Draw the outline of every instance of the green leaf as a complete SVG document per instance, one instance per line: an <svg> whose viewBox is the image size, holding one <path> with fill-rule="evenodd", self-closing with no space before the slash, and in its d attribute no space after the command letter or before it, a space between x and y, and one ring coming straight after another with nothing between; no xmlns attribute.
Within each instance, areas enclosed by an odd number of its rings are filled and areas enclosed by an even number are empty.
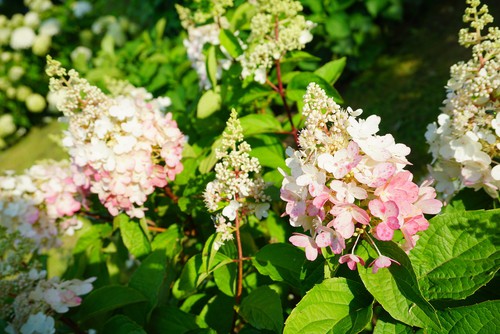
<svg viewBox="0 0 500 334"><path fill-rule="evenodd" d="M160 43L163 37L164 32L166 24L166 19L164 18L162 18L158 20L155 26L156 39L157 43Z"/></svg>
<svg viewBox="0 0 500 334"><path fill-rule="evenodd" d="M236 283L237 263L230 263L214 271L214 279L216 284L220 291L229 296L234 297L236 289Z"/></svg>
<svg viewBox="0 0 500 334"><path fill-rule="evenodd" d="M155 236L151 244L153 251L160 250L164 250L166 255L169 259L173 259L180 253L182 249L182 245L181 245L183 237L182 231L178 225L175 224L168 227L167 231L161 233Z"/></svg>
<svg viewBox="0 0 500 334"><path fill-rule="evenodd" d="M175 307L171 306L166 306L164 307L160 307L154 310L150 323L152 328L152 333L157 334L171 333L182 334L187 333L191 330L199 329L199 327L196 322L196 319L194 315L184 312Z"/></svg>
<svg viewBox="0 0 500 334"><path fill-rule="evenodd" d="M198 103L197 108L197 118L203 119L208 117L217 111L221 109L221 98L220 94L215 91L217 90L207 90L201 97Z"/></svg>
<svg viewBox="0 0 500 334"><path fill-rule="evenodd" d="M151 252L151 246L149 241L140 226L138 222L130 220L128 216L124 214L120 214L114 218L113 224L120 227L121 234L123 242L131 254L138 258L146 255Z"/></svg>
<svg viewBox="0 0 500 334"><path fill-rule="evenodd" d="M106 34L102 40L101 43L101 48L103 51L105 53L109 55L114 55L114 40L111 34Z"/></svg>
<svg viewBox="0 0 500 334"><path fill-rule="evenodd" d="M290 51L282 61L282 63L291 62L312 61L319 61L322 59L315 56L314 56L307 52L303 51L292 51L291 53Z"/></svg>
<svg viewBox="0 0 500 334"><path fill-rule="evenodd" d="M147 302L148 300L142 293L130 287L115 285L109 285L92 291L89 295L84 298L79 310L80 314L80 320L85 321L91 319L99 314L117 309L127 305L143 302Z"/></svg>
<svg viewBox="0 0 500 334"><path fill-rule="evenodd" d="M225 255L217 251L212 265L209 270L206 270L206 260L204 260L202 254L197 254L189 259L186 263L182 271L181 275L179 279L179 284L178 289L187 292L191 292L195 290L197 286L203 282L207 278L209 274L221 267L228 264L233 262L233 260Z"/></svg>
<svg viewBox="0 0 500 334"><path fill-rule="evenodd" d="M211 268L213 268L215 258L218 252L219 251L214 248L214 244L217 242L221 239L221 234L219 233L214 233L209 237L205 243L202 253L203 264L203 268L202 269L205 273L207 275L211 272Z"/></svg>
<svg viewBox="0 0 500 334"><path fill-rule="evenodd" d="M231 56L231 57L236 58L243 53L243 51L239 43L237 38L232 34L232 32L226 29L221 29L219 36L220 43Z"/></svg>
<svg viewBox="0 0 500 334"><path fill-rule="evenodd" d="M146 334L146 331L134 321L128 317L123 315L116 315L110 319L106 322L103 329L103 333L129 334Z"/></svg>
<svg viewBox="0 0 500 334"><path fill-rule="evenodd" d="M390 4L390 0L366 0L366 7L368 12L369 12L372 17L376 17L378 16L380 12L382 12L387 5Z"/></svg>
<svg viewBox="0 0 500 334"><path fill-rule="evenodd" d="M242 105L250 103L258 99L263 101L267 99L268 96L275 93L269 86L264 86L257 83L251 82L245 89L243 94L238 100L234 102Z"/></svg>
<svg viewBox="0 0 500 334"><path fill-rule="evenodd" d="M429 334L436 333L472 334L487 333L498 333L500 326L500 301L496 300L494 301L488 301L474 305L448 309L438 313L443 329L440 331L429 330Z"/></svg>
<svg viewBox="0 0 500 334"><path fill-rule="evenodd" d="M391 318L389 314L383 311L378 317L375 326L373 334L412 334L413 332L412 328L398 321Z"/></svg>
<svg viewBox="0 0 500 334"><path fill-rule="evenodd" d="M282 128L280 123L274 116L267 114L251 114L240 118L241 125L243 129L243 133L245 137L263 133L270 133L281 132Z"/></svg>
<svg viewBox="0 0 500 334"><path fill-rule="evenodd" d="M207 75L212 85L212 87L216 87L217 85L217 80L216 76L217 72L217 66L216 49L215 45L211 45L208 50L208 52L206 62Z"/></svg>
<svg viewBox="0 0 500 334"><path fill-rule="evenodd" d="M343 278L330 278L317 285L307 293L292 311L285 324L284 334L306 333L310 334L321 333L356 333L362 330L371 319L373 298L360 283Z"/></svg>
<svg viewBox="0 0 500 334"><path fill-rule="evenodd" d="M196 290L199 273L203 265L202 254L197 254L190 258L185 264L180 276L179 280L179 284L178 289L188 292Z"/></svg>
<svg viewBox="0 0 500 334"><path fill-rule="evenodd" d="M351 35L351 30L349 20L350 22L350 18L348 14L340 11L341 12L335 12L331 14L325 23L325 27L328 34L331 38L337 40L347 38Z"/></svg>
<svg viewBox="0 0 500 334"><path fill-rule="evenodd" d="M272 330L279 333L282 329L283 325L283 314L280 297L275 291L266 286L262 286L251 292L248 296L243 299L240 307L239 314L249 323L257 329L265 329Z"/></svg>
<svg viewBox="0 0 500 334"><path fill-rule="evenodd" d="M201 312L200 316L208 326L214 329L219 333L230 333L233 319L234 310L233 310L235 299L224 294L220 294L215 296L210 299Z"/></svg>
<svg viewBox="0 0 500 334"><path fill-rule="evenodd" d="M206 174L211 171L213 167L214 167L218 160L216 156L216 152L213 148L207 157L203 158L200 163L199 168L200 173L205 174Z"/></svg>
<svg viewBox="0 0 500 334"><path fill-rule="evenodd" d="M167 262L167 258L164 250L157 250L150 254L141 264L134 273L130 279L129 286L140 292L149 299L149 308L147 312L151 311L157 304L160 293L165 284L169 285L169 282L166 282L167 270L172 272L173 268Z"/></svg>
<svg viewBox="0 0 500 334"><path fill-rule="evenodd" d="M320 86L326 93L330 97L332 97L335 102L339 103L343 103L343 99L335 88L331 84L321 77L315 74L307 72L302 72L293 77L288 86L286 90L287 97L295 101L302 101L304 96L306 92L307 87L310 83L314 82Z"/></svg>
<svg viewBox="0 0 500 334"><path fill-rule="evenodd" d="M500 209L486 211L482 210L476 211L465 211L448 209L446 212L431 219L429 228L421 236L414 249L410 252L409 256L412 262L423 293L425 297L432 300L443 299L463 299L471 295L493 278L500 265L500 256L498 240L498 224L500 220Z"/></svg>
<svg viewBox="0 0 500 334"><path fill-rule="evenodd" d="M330 84L332 85L338 80L344 69L346 64L346 58L342 56L342 58L335 60L329 62L317 69L314 73L315 74L321 77Z"/></svg>
<svg viewBox="0 0 500 334"><path fill-rule="evenodd" d="M270 167L275 169L279 167L286 168L285 160L284 156L278 154L274 151L272 147L262 146L260 147L253 147L250 153L251 156L257 158L262 166Z"/></svg>
<svg viewBox="0 0 500 334"><path fill-rule="evenodd" d="M376 274L372 273L372 268L367 265L378 256L370 244L363 240L357 249L357 255L367 260L366 267L358 266L359 274L366 288L393 318L411 326L426 327L435 326L439 327L439 322L434 309L422 295L418 282L409 259L405 252L393 242L377 242L377 246L382 254L399 262L401 264L392 263L389 268L381 268Z"/></svg>
<svg viewBox="0 0 500 334"><path fill-rule="evenodd" d="M300 288L301 284L300 278L302 266L304 262L304 253L296 247L287 243L277 243L264 246L255 256L252 261L254 265L261 274L268 276L275 281L282 281L287 283L294 287Z"/></svg>

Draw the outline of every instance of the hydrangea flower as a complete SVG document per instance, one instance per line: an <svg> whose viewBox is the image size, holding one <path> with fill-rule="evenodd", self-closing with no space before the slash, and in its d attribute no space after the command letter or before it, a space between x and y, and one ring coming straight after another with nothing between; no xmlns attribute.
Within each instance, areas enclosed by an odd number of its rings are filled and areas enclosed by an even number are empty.
<svg viewBox="0 0 500 334"><path fill-rule="evenodd" d="M446 201L462 188L483 189L493 198L498 198L500 183L500 131L499 127L500 113L500 30L496 27L489 28L486 34L483 33L484 27L493 21L486 5L480 6L479 0L470 0L464 16L464 22L470 23L471 29L466 28L459 31L459 43L466 47L472 46L472 58L466 62L459 62L451 67L451 77L447 84L447 96L437 121L428 125L425 137L430 146L429 150L433 157L433 162L430 168L431 176L437 180L436 189Z"/></svg>
<svg viewBox="0 0 500 334"><path fill-rule="evenodd" d="M220 46L219 36L221 29L228 29L230 24L224 15L229 7L233 6L233 0L204 0L195 5L196 9L192 9L176 4L176 9L180 17L182 26L187 30L188 38L183 41L189 59L199 78L200 87L206 90L212 88L212 84L209 79L206 66L206 57L204 53L204 48L206 44ZM231 57L221 45L220 49L224 54L226 58L217 59L217 67L216 78L220 79L223 70L227 70L231 66L232 62Z"/></svg>
<svg viewBox="0 0 500 334"><path fill-rule="evenodd" d="M374 272L383 267L390 265L378 250L372 238L382 241L394 240L394 231L401 230L405 239L401 244L407 251L414 247L418 231L424 231L429 225L423 214L437 214L443 204L436 199L435 190L426 182L420 187L413 182L411 173L403 168L410 163L405 159L410 151L408 147L395 141L391 134L378 135L380 116L370 116L365 120L358 118L362 110L342 110L316 83L310 83L304 98L303 113L307 118L299 137L300 150L287 149L286 165L290 168L290 174L280 170L284 177L281 189L281 197L286 203L285 214L289 216L290 225L301 228L310 235L296 234L289 239L291 243L300 247L305 247L308 259L313 261L324 248L329 247L333 253L338 254L345 252L350 239L356 239L350 253L340 257L340 263L348 263L349 268L355 270L357 262L364 264L364 260L353 253L360 238L365 238L374 245L380 257L374 265Z"/></svg>
<svg viewBox="0 0 500 334"><path fill-rule="evenodd" d="M222 208L215 221L217 232L223 233L222 241L232 239L233 228L230 222L235 221L239 213L246 215L254 214L260 219L267 216L267 211L270 207L270 197L263 192L267 186L260 175L261 167L258 159L250 156L251 146L243 140L243 130L236 111L233 110L223 133L221 145L216 151L216 157L220 160L215 166L215 179L207 184L204 194L205 206L212 212L217 212Z"/></svg>
<svg viewBox="0 0 500 334"><path fill-rule="evenodd" d="M74 181L75 170L70 166L69 161L46 161L33 166L20 175L16 175L10 172L0 177L0 225L6 228L7 233L18 232L21 237L33 240L37 248L48 248L57 246L59 241L58 234L71 230L70 234L76 229L81 228L82 224L74 215L80 210L85 193Z"/></svg>
<svg viewBox="0 0 500 334"><path fill-rule="evenodd" d="M246 42L245 51L238 59L243 67L242 74L243 78L252 77L258 82L262 84L266 82L268 70L274 65L275 61L283 57L286 53L290 51L303 49L307 43L311 41L313 37L310 30L315 27L314 23L305 19L305 17L299 14L302 10L302 6L299 1L289 0L279 0L270 2L265 0L256 0L251 3L256 7L257 13L251 18L251 32Z"/></svg>
<svg viewBox="0 0 500 334"><path fill-rule="evenodd" d="M45 272L38 272L35 270L31 270L28 276L25 275L20 278L23 289L16 295L12 304L11 316L6 318L11 318L9 325L6 329L8 333L54 333L54 318L50 317L55 313L65 313L69 311L69 308L79 306L82 301L81 296L89 293L93 288L92 283L96 280L95 276L85 280L74 279L62 282L58 276L47 280L45 277Z"/></svg>
<svg viewBox="0 0 500 334"><path fill-rule="evenodd" d="M144 89L127 86L121 94L115 97L109 97L96 87L92 86L75 71L71 69L67 74L65 69L61 68L59 62L49 59L47 73L51 76L50 89L60 97L58 107L63 112L68 123L68 130L64 133L63 144L68 150L72 161L82 176L74 180L78 185L95 193L111 215L115 216L124 211L131 217L144 218L144 205L148 196L157 188L163 187L184 169L180 161L185 138L179 129L171 113L164 114L160 111L164 105L164 100L153 99L152 95Z"/></svg>

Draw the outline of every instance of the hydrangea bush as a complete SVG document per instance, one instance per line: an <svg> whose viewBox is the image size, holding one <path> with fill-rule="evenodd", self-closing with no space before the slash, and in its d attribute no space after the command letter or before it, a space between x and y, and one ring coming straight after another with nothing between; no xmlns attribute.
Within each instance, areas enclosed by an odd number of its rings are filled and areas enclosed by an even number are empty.
<svg viewBox="0 0 500 334"><path fill-rule="evenodd" d="M415 333L494 333L500 326L494 288L499 265L496 233L500 219L498 200L481 202L480 210L468 210L478 199L456 194L465 185L497 197L498 129L498 28L481 31L493 19L478 1L469 1L464 19L475 31L463 30L459 38L462 45L473 46L473 60L453 66L443 113L426 133L435 162L427 179L419 180L408 169L411 143L398 143L392 134L379 134L379 124L389 121L346 106L334 86L346 64L345 57L324 61L309 53L323 22L310 20L309 11L327 5L323 2L199 0L175 6L184 32L173 37L164 18L139 37L128 41L117 30L121 20L106 15L94 21L95 29L116 34L103 39L98 55L76 47L71 70L60 56L47 57L45 72L49 76L50 103L58 110L64 129L55 141L68 152L65 161L43 160L22 172L6 171L0 177L0 332L13 333ZM93 13L91 3L76 1L60 5L79 19ZM15 115L6 112L0 119L3 133L16 132ZM375 1L365 5L375 13L387 3ZM31 11L49 1L30 1ZM29 41L15 39L15 46Z"/></svg>

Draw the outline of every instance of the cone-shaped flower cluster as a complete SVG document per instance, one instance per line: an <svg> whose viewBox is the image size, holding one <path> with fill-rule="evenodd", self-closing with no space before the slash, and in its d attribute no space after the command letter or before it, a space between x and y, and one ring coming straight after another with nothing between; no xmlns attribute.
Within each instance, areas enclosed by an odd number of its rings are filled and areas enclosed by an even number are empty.
<svg viewBox="0 0 500 334"><path fill-rule="evenodd" d="M460 44L467 47L472 46L472 59L466 62L461 62L451 67L451 77L447 85L448 94L437 123L429 124L426 136L434 160L431 169L431 175L437 180L436 189L446 199L462 188L469 187L478 190L482 188L493 198L499 197L500 177L500 38L500 31L497 27L489 29L486 35L481 34L484 27L493 21L486 5L479 8L479 0L471 0L464 16L464 22L470 22L472 30L462 29L459 35Z"/></svg>
<svg viewBox="0 0 500 334"><path fill-rule="evenodd" d="M281 197L286 203L286 213L290 218L291 226L302 227L309 235L297 233L289 239L294 245L306 248L306 255L309 260L314 260L323 248L329 247L336 254L341 254L346 249L349 239L360 236L370 239L370 235L381 241L393 240L396 231L400 229L405 239L403 247L406 251L413 248L418 237L417 232L427 229L429 223L423 214L437 214L443 204L435 198L435 190L427 183L419 187L412 180L413 174L403 169L409 162L405 159L411 150L403 144L396 143L392 135L377 135L380 117L372 115L365 120L357 118L362 111L342 110L316 83L311 83L304 98L303 114L307 117L306 126L301 132L299 138L300 150L287 149L288 158L285 162L290 169L291 176L282 171L284 178L281 190ZM352 269L363 260L354 255L354 251L340 259L341 263L347 262ZM374 263L374 268L388 266L391 262L379 260L380 263Z"/></svg>
<svg viewBox="0 0 500 334"><path fill-rule="evenodd" d="M311 41L313 37L310 30L315 27L314 23L305 19L305 17L299 14L303 9L300 1L288 0L279 0L270 2L266 0L257 0L253 2L258 12L252 17L251 24L251 34L246 42L247 44L245 52L239 59L243 68L242 74L243 78L250 76L256 81L263 84L266 82L267 72L274 64L280 58L290 51L303 49L307 43Z"/></svg>
<svg viewBox="0 0 500 334"><path fill-rule="evenodd" d="M249 215L254 214L260 219L267 216L267 211L270 207L270 197L263 192L267 186L260 174L261 166L257 158L250 157L251 146L243 140L243 130L240 122L237 118L237 112L233 110L222 137L221 145L216 151L216 157L221 160L215 165L215 180L207 184L204 197L207 208L212 212L222 209L221 213L215 219L216 231L222 234L221 242L232 239L232 223L236 218L239 212Z"/></svg>
<svg viewBox="0 0 500 334"><path fill-rule="evenodd" d="M131 217L144 218L143 204L156 187L166 187L167 180L173 180L183 167L180 161L184 142L184 137L170 113L164 114L160 111L166 99L153 99L151 94L144 90L131 87L127 88L123 94L113 98L107 96L96 87L92 86L75 71L71 69L67 74L57 61L49 59L47 73L51 76L50 89L61 98L58 107L64 114L69 125L62 143L69 151L72 162L82 173L84 177L77 179L77 184L90 189L91 192L97 194L100 200L113 216L124 210Z"/></svg>

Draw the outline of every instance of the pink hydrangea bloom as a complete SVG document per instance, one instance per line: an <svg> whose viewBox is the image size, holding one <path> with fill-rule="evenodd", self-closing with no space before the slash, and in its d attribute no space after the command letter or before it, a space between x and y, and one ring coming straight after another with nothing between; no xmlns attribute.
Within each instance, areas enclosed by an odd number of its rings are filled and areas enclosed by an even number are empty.
<svg viewBox="0 0 500 334"><path fill-rule="evenodd" d="M305 248L306 258L311 261L313 261L317 258L318 254L318 250L319 248L317 244L314 240L314 239L309 236L302 234L298 233L294 233L294 235L289 238L289 241L295 246Z"/></svg>
<svg viewBox="0 0 500 334"><path fill-rule="evenodd" d="M85 196L84 190L77 186L73 178L74 172L68 161L57 162L53 161L45 161L32 166L19 176L9 172L0 177L0 225L6 228L8 233L19 232L21 237L33 240L36 248L49 248L57 246L59 242L58 235L68 231L71 225L71 233L82 226L78 219L74 216L80 209Z"/></svg>
<svg viewBox="0 0 500 334"><path fill-rule="evenodd" d="M379 256L379 257L372 262L369 266L374 268L372 270L373 273L377 273L380 268L386 268L390 266L393 262L399 265L400 265L400 263L386 256L382 255Z"/></svg>
<svg viewBox="0 0 500 334"><path fill-rule="evenodd" d="M157 188L165 187L183 168L181 161L183 147L185 139L170 113L165 114L161 111L164 105L161 99L155 99L145 89L129 86L123 89L118 96L110 97L78 76L74 69L68 72L69 80L57 79L58 73L65 72L56 61L49 61L48 73L53 76L50 87L52 91L56 92L64 97L58 107L64 114L69 126L62 143L70 153L72 162L85 177L77 179L79 186L86 187L93 193L97 194L99 199L113 216L125 211L130 217L144 218L144 205L149 195Z"/></svg>
<svg viewBox="0 0 500 334"><path fill-rule="evenodd" d="M342 110L318 85L311 83L305 96L303 113L307 117L305 127L300 133L299 140L300 150L287 149L286 163L290 170L290 174L281 171L284 176L281 191L281 198L287 203L284 215L289 215L291 225L311 232L311 237L304 234L292 237L291 242L305 248L309 254L308 258L315 258L322 248L330 247L335 254L343 254L350 238L363 238L374 245L372 237L382 241L394 240L395 231L401 230L406 240L401 246L407 251L413 247L418 238L417 233L426 229L429 226L424 214L437 214L443 204L437 200L435 191L427 181L420 187L412 181L413 175L404 169L409 163L406 158L410 151L406 145L396 143L391 134L378 135L380 116L370 116L365 120L357 118L362 111ZM351 251L349 256L345 255L341 258L343 263L347 263L351 269L363 261ZM375 271L388 264L382 256L375 266Z"/></svg>
<svg viewBox="0 0 500 334"><path fill-rule="evenodd" d="M341 256L339 260L339 263L344 264L342 263L347 263L347 264L351 271L352 270L356 270L357 268L357 264L359 263L364 266L365 263L363 259L360 257L353 254L347 254L342 256Z"/></svg>

